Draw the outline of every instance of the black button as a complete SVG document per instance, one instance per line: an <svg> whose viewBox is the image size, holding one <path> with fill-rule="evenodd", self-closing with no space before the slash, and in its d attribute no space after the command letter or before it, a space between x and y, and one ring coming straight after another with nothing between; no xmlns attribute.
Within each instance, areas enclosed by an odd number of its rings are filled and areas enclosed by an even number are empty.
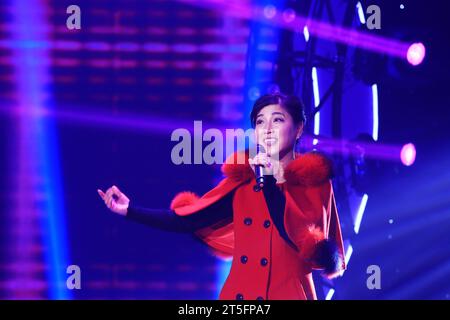
<svg viewBox="0 0 450 320"><path fill-rule="evenodd" d="M266 258L262 258L260 262L262 266L266 266L268 264L268 260Z"/></svg>
<svg viewBox="0 0 450 320"><path fill-rule="evenodd" d="M259 296L255 299L258 300L264 300L264 298L260 296Z"/></svg>
<svg viewBox="0 0 450 320"><path fill-rule="evenodd" d="M264 228L269 228L271 224L270 220L265 220L263 226L264 224Z"/></svg>
<svg viewBox="0 0 450 320"><path fill-rule="evenodd" d="M242 294L238 293L236 296L236 300L243 300L244 298Z"/></svg>
<svg viewBox="0 0 450 320"><path fill-rule="evenodd" d="M252 224L252 219L250 218L245 218L244 220L244 224L248 226Z"/></svg>
<svg viewBox="0 0 450 320"><path fill-rule="evenodd" d="M245 264L246 262L247 264L248 258L246 255L242 255L244 256L241 256L240 261L241 259L241 263Z"/></svg>

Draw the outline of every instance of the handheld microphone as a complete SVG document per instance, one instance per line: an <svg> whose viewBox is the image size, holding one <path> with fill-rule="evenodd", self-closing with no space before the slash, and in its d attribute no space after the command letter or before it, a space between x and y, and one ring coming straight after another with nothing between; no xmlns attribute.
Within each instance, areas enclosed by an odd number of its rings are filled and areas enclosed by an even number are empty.
<svg viewBox="0 0 450 320"><path fill-rule="evenodd" d="M264 186L264 167L261 165L255 165L255 171L256 183L254 187L253 188L255 192L259 192ZM256 152L257 154L266 152L263 146L259 144L257 144L256 147Z"/></svg>

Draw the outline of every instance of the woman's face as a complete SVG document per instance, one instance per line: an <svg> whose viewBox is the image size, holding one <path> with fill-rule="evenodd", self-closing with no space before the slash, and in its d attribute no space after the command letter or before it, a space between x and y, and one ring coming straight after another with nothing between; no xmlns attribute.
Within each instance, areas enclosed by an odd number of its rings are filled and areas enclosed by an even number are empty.
<svg viewBox="0 0 450 320"><path fill-rule="evenodd" d="M256 118L255 132L256 142L263 146L268 154L271 156L278 155L280 159L290 151L292 151L296 139L300 137L303 128L303 124L295 125L293 120L290 114L278 104L272 104L261 109Z"/></svg>

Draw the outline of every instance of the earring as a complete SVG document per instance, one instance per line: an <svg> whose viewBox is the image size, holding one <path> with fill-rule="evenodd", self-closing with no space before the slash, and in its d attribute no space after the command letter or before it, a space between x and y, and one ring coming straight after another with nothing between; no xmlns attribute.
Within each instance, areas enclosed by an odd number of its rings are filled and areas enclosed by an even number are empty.
<svg viewBox="0 0 450 320"><path fill-rule="evenodd" d="M293 158L295 161L296 157L296 147L299 140L299 139L298 137L295 141L293 148Z"/></svg>

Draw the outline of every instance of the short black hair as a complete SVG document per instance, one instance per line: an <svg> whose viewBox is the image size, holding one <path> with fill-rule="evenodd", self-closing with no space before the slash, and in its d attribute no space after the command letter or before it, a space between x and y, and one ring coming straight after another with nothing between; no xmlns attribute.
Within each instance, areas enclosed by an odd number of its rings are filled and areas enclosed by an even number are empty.
<svg viewBox="0 0 450 320"><path fill-rule="evenodd" d="M288 112L291 116L293 120L295 125L301 124L305 124L306 120L304 104L299 97L292 95L287 95L280 93L272 93L263 95L256 100L254 104L251 112L250 117L252 128L255 128L256 124L256 118L259 112L265 107L272 104L279 105Z"/></svg>

